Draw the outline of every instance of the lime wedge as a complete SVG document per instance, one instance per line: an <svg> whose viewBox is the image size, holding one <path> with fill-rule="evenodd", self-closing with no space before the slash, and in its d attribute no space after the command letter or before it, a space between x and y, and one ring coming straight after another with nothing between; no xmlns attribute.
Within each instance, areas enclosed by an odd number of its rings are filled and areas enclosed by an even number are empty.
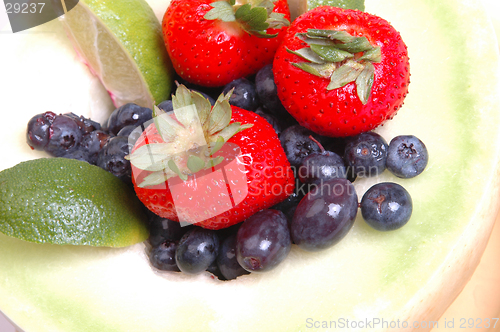
<svg viewBox="0 0 500 332"><path fill-rule="evenodd" d="M144 223L146 219L143 213L141 204L132 190L118 178L96 166L80 161L62 158L43 158L21 163L13 167L0 172L0 232L13 237L32 242L43 243L119 247L128 246L145 240L148 236L148 231Z"/></svg>
<svg viewBox="0 0 500 332"><path fill-rule="evenodd" d="M116 0L108 1L87 0L81 1L61 18L69 37L72 41L78 54L94 74L99 77L117 107L130 102L149 108L169 98L173 82L173 70L164 45L161 26L150 6L143 0L120 1Z"/></svg>

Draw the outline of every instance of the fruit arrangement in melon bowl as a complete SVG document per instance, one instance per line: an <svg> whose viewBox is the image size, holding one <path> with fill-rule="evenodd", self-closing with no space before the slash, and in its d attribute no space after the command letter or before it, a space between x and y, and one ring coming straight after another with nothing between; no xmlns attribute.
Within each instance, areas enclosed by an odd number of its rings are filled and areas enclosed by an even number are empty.
<svg viewBox="0 0 500 332"><path fill-rule="evenodd" d="M0 65L6 127L1 132L5 157L0 162L0 310L24 331L229 331L384 330L416 331L418 322L436 321L463 288L480 260L498 211L500 144L500 87L498 45L484 11L477 1L369 0L363 1L186 1L107 1L83 0L61 18L22 33L0 35L5 48Z"/></svg>

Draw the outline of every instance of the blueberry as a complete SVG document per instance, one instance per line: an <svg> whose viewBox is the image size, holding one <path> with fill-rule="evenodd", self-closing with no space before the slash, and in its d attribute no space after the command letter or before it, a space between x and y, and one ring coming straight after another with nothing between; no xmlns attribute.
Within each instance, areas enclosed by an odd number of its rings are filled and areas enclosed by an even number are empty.
<svg viewBox="0 0 500 332"><path fill-rule="evenodd" d="M148 122L143 125L146 127L137 127L134 125L130 125L123 128L118 132L117 136L122 136L127 137L131 146L134 146L138 139L139 139L143 132L143 128L147 127L147 126L149 122Z"/></svg>
<svg viewBox="0 0 500 332"><path fill-rule="evenodd" d="M212 97L205 93L201 91L197 90L191 90L199 93L201 94L201 95L208 99L211 105L214 106L216 101Z"/></svg>
<svg viewBox="0 0 500 332"><path fill-rule="evenodd" d="M277 118L276 117L265 112L264 111L262 107L260 107L255 110L255 113L264 118L273 128L277 135L280 135L281 131L281 126Z"/></svg>
<svg viewBox="0 0 500 332"><path fill-rule="evenodd" d="M399 178L411 178L421 174L427 165L428 161L428 152L424 143L416 137L411 135L405 136L398 136L392 139L389 145L387 161L387 169Z"/></svg>
<svg viewBox="0 0 500 332"><path fill-rule="evenodd" d="M298 123L286 110L282 104L277 94L277 87L275 83L271 63L270 65L265 66L256 74L255 81L256 89L259 99L263 105L269 112L272 115L279 119L282 131L283 130Z"/></svg>
<svg viewBox="0 0 500 332"><path fill-rule="evenodd" d="M236 250L238 263L246 270L250 272L265 272L273 269L286 258L291 249L291 241L290 234L285 215L281 211L268 209L260 211L244 221L237 233L237 243Z"/></svg>
<svg viewBox="0 0 500 332"><path fill-rule="evenodd" d="M110 116L107 123L107 128L110 133L116 136L120 130L124 127L130 125L134 125L138 126L152 119L152 110L148 108L142 107L132 103L128 103L114 110Z"/></svg>
<svg viewBox="0 0 500 332"><path fill-rule="evenodd" d="M57 115L54 119L49 129L49 138L48 143L45 148L46 151L56 157L62 157L66 154L68 154L78 149L78 146L81 141L83 136L77 123L72 118L65 115Z"/></svg>
<svg viewBox="0 0 500 332"><path fill-rule="evenodd" d="M167 100L165 101L164 101L159 104L158 103L158 108L162 109L165 112L169 112L173 111L173 105L172 100Z"/></svg>
<svg viewBox="0 0 500 332"><path fill-rule="evenodd" d="M191 228L187 227L181 227L180 223L166 218L155 216L150 221L150 234L149 241L152 246L156 246L165 241L166 240L173 241L177 241Z"/></svg>
<svg viewBox="0 0 500 332"><path fill-rule="evenodd" d="M95 165L97 164L98 154L100 150L104 147L111 137L109 134L101 130L96 130L84 136L80 144L80 149L86 152L86 161L90 163Z"/></svg>
<svg viewBox="0 0 500 332"><path fill-rule="evenodd" d="M256 75L255 80L256 90L257 94L263 105L275 115L279 117L283 115L288 113L283 106L277 94L277 87L275 83L272 68L272 63L261 68Z"/></svg>
<svg viewBox="0 0 500 332"><path fill-rule="evenodd" d="M179 242L176 254L176 261L179 268L182 272L193 274L197 274L206 270L215 260L218 254L219 246L219 239L214 231L198 227L194 227L186 233L184 235Z"/></svg>
<svg viewBox="0 0 500 332"><path fill-rule="evenodd" d="M216 233L221 242L223 242L225 239L233 234L236 234L238 230L241 225L241 223L238 223L229 227L224 228L217 230L216 229Z"/></svg>
<svg viewBox="0 0 500 332"><path fill-rule="evenodd" d="M325 150L333 152L339 155L339 156L343 156L344 154L346 145L349 138L339 137L330 137L329 139L328 137L328 142L325 142Z"/></svg>
<svg viewBox="0 0 500 332"><path fill-rule="evenodd" d="M369 225L378 230L383 231L388 231L400 228L408 222L412 213L412 200L409 193L401 186L395 183L386 182L373 185L363 196L361 202L361 211L363 218Z"/></svg>
<svg viewBox="0 0 500 332"><path fill-rule="evenodd" d="M289 223L290 224L297 206L301 200L308 192L309 187L301 183L297 178L295 181L295 189L293 193L281 202L273 206L272 209L279 210L283 212L287 218Z"/></svg>
<svg viewBox="0 0 500 332"><path fill-rule="evenodd" d="M116 137L117 136L122 136L127 137L138 127L134 125L129 125L124 127L117 133Z"/></svg>
<svg viewBox="0 0 500 332"><path fill-rule="evenodd" d="M158 109L159 108L166 112L170 112L173 111L173 105L172 100L166 100L158 104ZM215 105L215 101L216 102L212 97L205 93L200 91L195 90L191 90L199 93L209 101L212 106Z"/></svg>
<svg viewBox="0 0 500 332"><path fill-rule="evenodd" d="M56 115L51 112L47 112L42 114L38 114L31 118L28 123L26 136L28 145L35 150L43 150L47 145L49 141L49 130L50 126Z"/></svg>
<svg viewBox="0 0 500 332"><path fill-rule="evenodd" d="M299 125L295 125L288 128L281 133L280 140L282 146L289 161L292 166L299 167L303 159L310 154L316 152L320 152L321 150L317 143L309 136L316 136L313 132Z"/></svg>
<svg viewBox="0 0 500 332"><path fill-rule="evenodd" d="M216 277L220 280L226 280L226 279L222 274L219 268L217 263L217 259L205 270L210 273ZM220 252L220 249L219 250Z"/></svg>
<svg viewBox="0 0 500 332"><path fill-rule="evenodd" d="M353 172L356 176L363 177L367 177L376 176L382 173L386 169L386 164L388 145L384 138L382 138L379 134L372 132L365 132L354 137L346 144L344 156L345 161L348 168L348 172Z"/></svg>
<svg viewBox="0 0 500 332"><path fill-rule="evenodd" d="M82 116L79 116L73 113L67 113L63 115L65 115L73 119L78 125L82 133L82 135L84 135L96 130L100 130L102 126L98 123L90 119L88 119Z"/></svg>
<svg viewBox="0 0 500 332"><path fill-rule="evenodd" d="M90 160L91 159L88 152L80 145L78 147L70 152L65 153L63 156L65 158L69 159L73 159L83 161L90 163L89 159Z"/></svg>
<svg viewBox="0 0 500 332"><path fill-rule="evenodd" d="M307 251L319 251L333 246L346 236L353 225L357 214L358 204L357 195L353 185L347 179L333 179L323 183L317 188L312 190L302 199L297 208L294 215L291 226L291 235L294 242L301 248Z"/></svg>
<svg viewBox="0 0 500 332"><path fill-rule="evenodd" d="M63 155L64 158L80 160L85 161L91 164L95 165L97 164L98 154L102 147L107 143L110 138L109 134L101 130L95 130L83 136L82 140L75 150L68 152Z"/></svg>
<svg viewBox="0 0 500 332"><path fill-rule="evenodd" d="M210 102L214 101L213 105L215 102L213 98L217 98L221 93L223 88L219 87L207 87L194 84L187 81L182 78L176 74L174 78L174 81L179 85L181 84L185 86L190 90L192 90L196 91L200 93L206 97L210 97Z"/></svg>
<svg viewBox="0 0 500 332"><path fill-rule="evenodd" d="M239 276L249 274L249 272L242 268L238 262L236 256L236 232L228 237L222 242L219 253L217 257L217 263L219 270L224 278L224 279L229 280L235 279Z"/></svg>
<svg viewBox="0 0 500 332"><path fill-rule="evenodd" d="M346 171L343 159L338 155L330 151L324 151L320 153L313 153L304 158L298 170L299 179L304 183L314 183L319 185L321 183L336 178L346 178Z"/></svg>
<svg viewBox="0 0 500 332"><path fill-rule="evenodd" d="M240 78L228 83L224 88L222 93L227 94L230 90L234 88L233 94L231 96L229 100L230 104L241 108L246 110L253 111L257 109L260 104L254 84L245 78Z"/></svg>
<svg viewBox="0 0 500 332"><path fill-rule="evenodd" d="M163 271L169 271L180 272L175 260L176 252L178 246L177 242L173 241L165 241L152 248L149 257L151 264L156 268Z"/></svg>
<svg viewBox="0 0 500 332"><path fill-rule="evenodd" d="M117 136L110 139L99 152L97 160L97 166L98 166L127 182L131 182L131 170L130 161L124 158L129 154L129 143L127 137Z"/></svg>

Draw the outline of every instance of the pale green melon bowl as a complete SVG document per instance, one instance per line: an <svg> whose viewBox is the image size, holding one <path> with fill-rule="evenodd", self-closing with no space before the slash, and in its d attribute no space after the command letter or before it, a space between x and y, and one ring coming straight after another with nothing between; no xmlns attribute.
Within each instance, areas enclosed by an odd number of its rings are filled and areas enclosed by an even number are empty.
<svg viewBox="0 0 500 332"><path fill-rule="evenodd" d="M380 178L356 182L359 197L373 183L387 180L399 182L413 195L414 213L409 224L397 231L382 233L370 229L359 216L349 235L335 247L320 253L307 253L295 248L283 264L269 273L248 275L229 282L216 281L208 274L197 276L154 272L149 265L142 244L123 249L94 248L32 244L0 235L0 310L26 332L220 331L323 331L322 322L361 321L376 319L388 321L408 321L408 329L395 327L394 331L411 331L414 321L436 321L458 294L474 271L486 244L499 206L500 112L499 59L495 36L485 13L476 0L366 0L366 11L384 17L400 31L409 49L412 76L409 95L404 106L395 118L378 130L387 140L399 134L415 134L425 142L430 152L430 162L425 172L415 179L399 180L385 172ZM48 110L59 112L71 111L103 120L112 106L99 84L77 60L57 21L28 33L15 35L0 34L0 41L10 52L1 54L0 71L0 89L9 93L1 99L4 127L0 133L4 154L0 161L0 170L24 160L44 156L29 150L24 141L25 124L33 114ZM150 2L160 17L167 6L166 2ZM365 330L374 331L391 330L379 324Z"/></svg>

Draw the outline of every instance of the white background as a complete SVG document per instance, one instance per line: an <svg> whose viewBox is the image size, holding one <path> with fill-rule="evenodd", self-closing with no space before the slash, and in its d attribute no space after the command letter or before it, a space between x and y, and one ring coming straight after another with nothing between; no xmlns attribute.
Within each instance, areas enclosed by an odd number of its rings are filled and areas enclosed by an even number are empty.
<svg viewBox="0 0 500 332"><path fill-rule="evenodd" d="M490 242L487 248L483 259L471 281L456 302L443 316L448 318L455 317L462 317L465 311L471 312L462 306L469 303L469 297L474 297L477 292L479 283L484 286L484 279L492 277L491 266L497 266L500 259L500 220L497 218L497 223ZM482 0L486 7L488 12L493 16L492 19L497 34L500 38L500 0ZM11 31L4 4L0 4L0 33L11 33ZM4 315L0 313L0 332L16 332L15 328L11 325ZM500 298L500 293L495 294L489 294L489 298ZM470 303L476 307L478 303ZM495 317L499 317L500 311L499 311ZM496 330L500 331L500 327L498 325ZM498 307L499 303L492 303Z"/></svg>

